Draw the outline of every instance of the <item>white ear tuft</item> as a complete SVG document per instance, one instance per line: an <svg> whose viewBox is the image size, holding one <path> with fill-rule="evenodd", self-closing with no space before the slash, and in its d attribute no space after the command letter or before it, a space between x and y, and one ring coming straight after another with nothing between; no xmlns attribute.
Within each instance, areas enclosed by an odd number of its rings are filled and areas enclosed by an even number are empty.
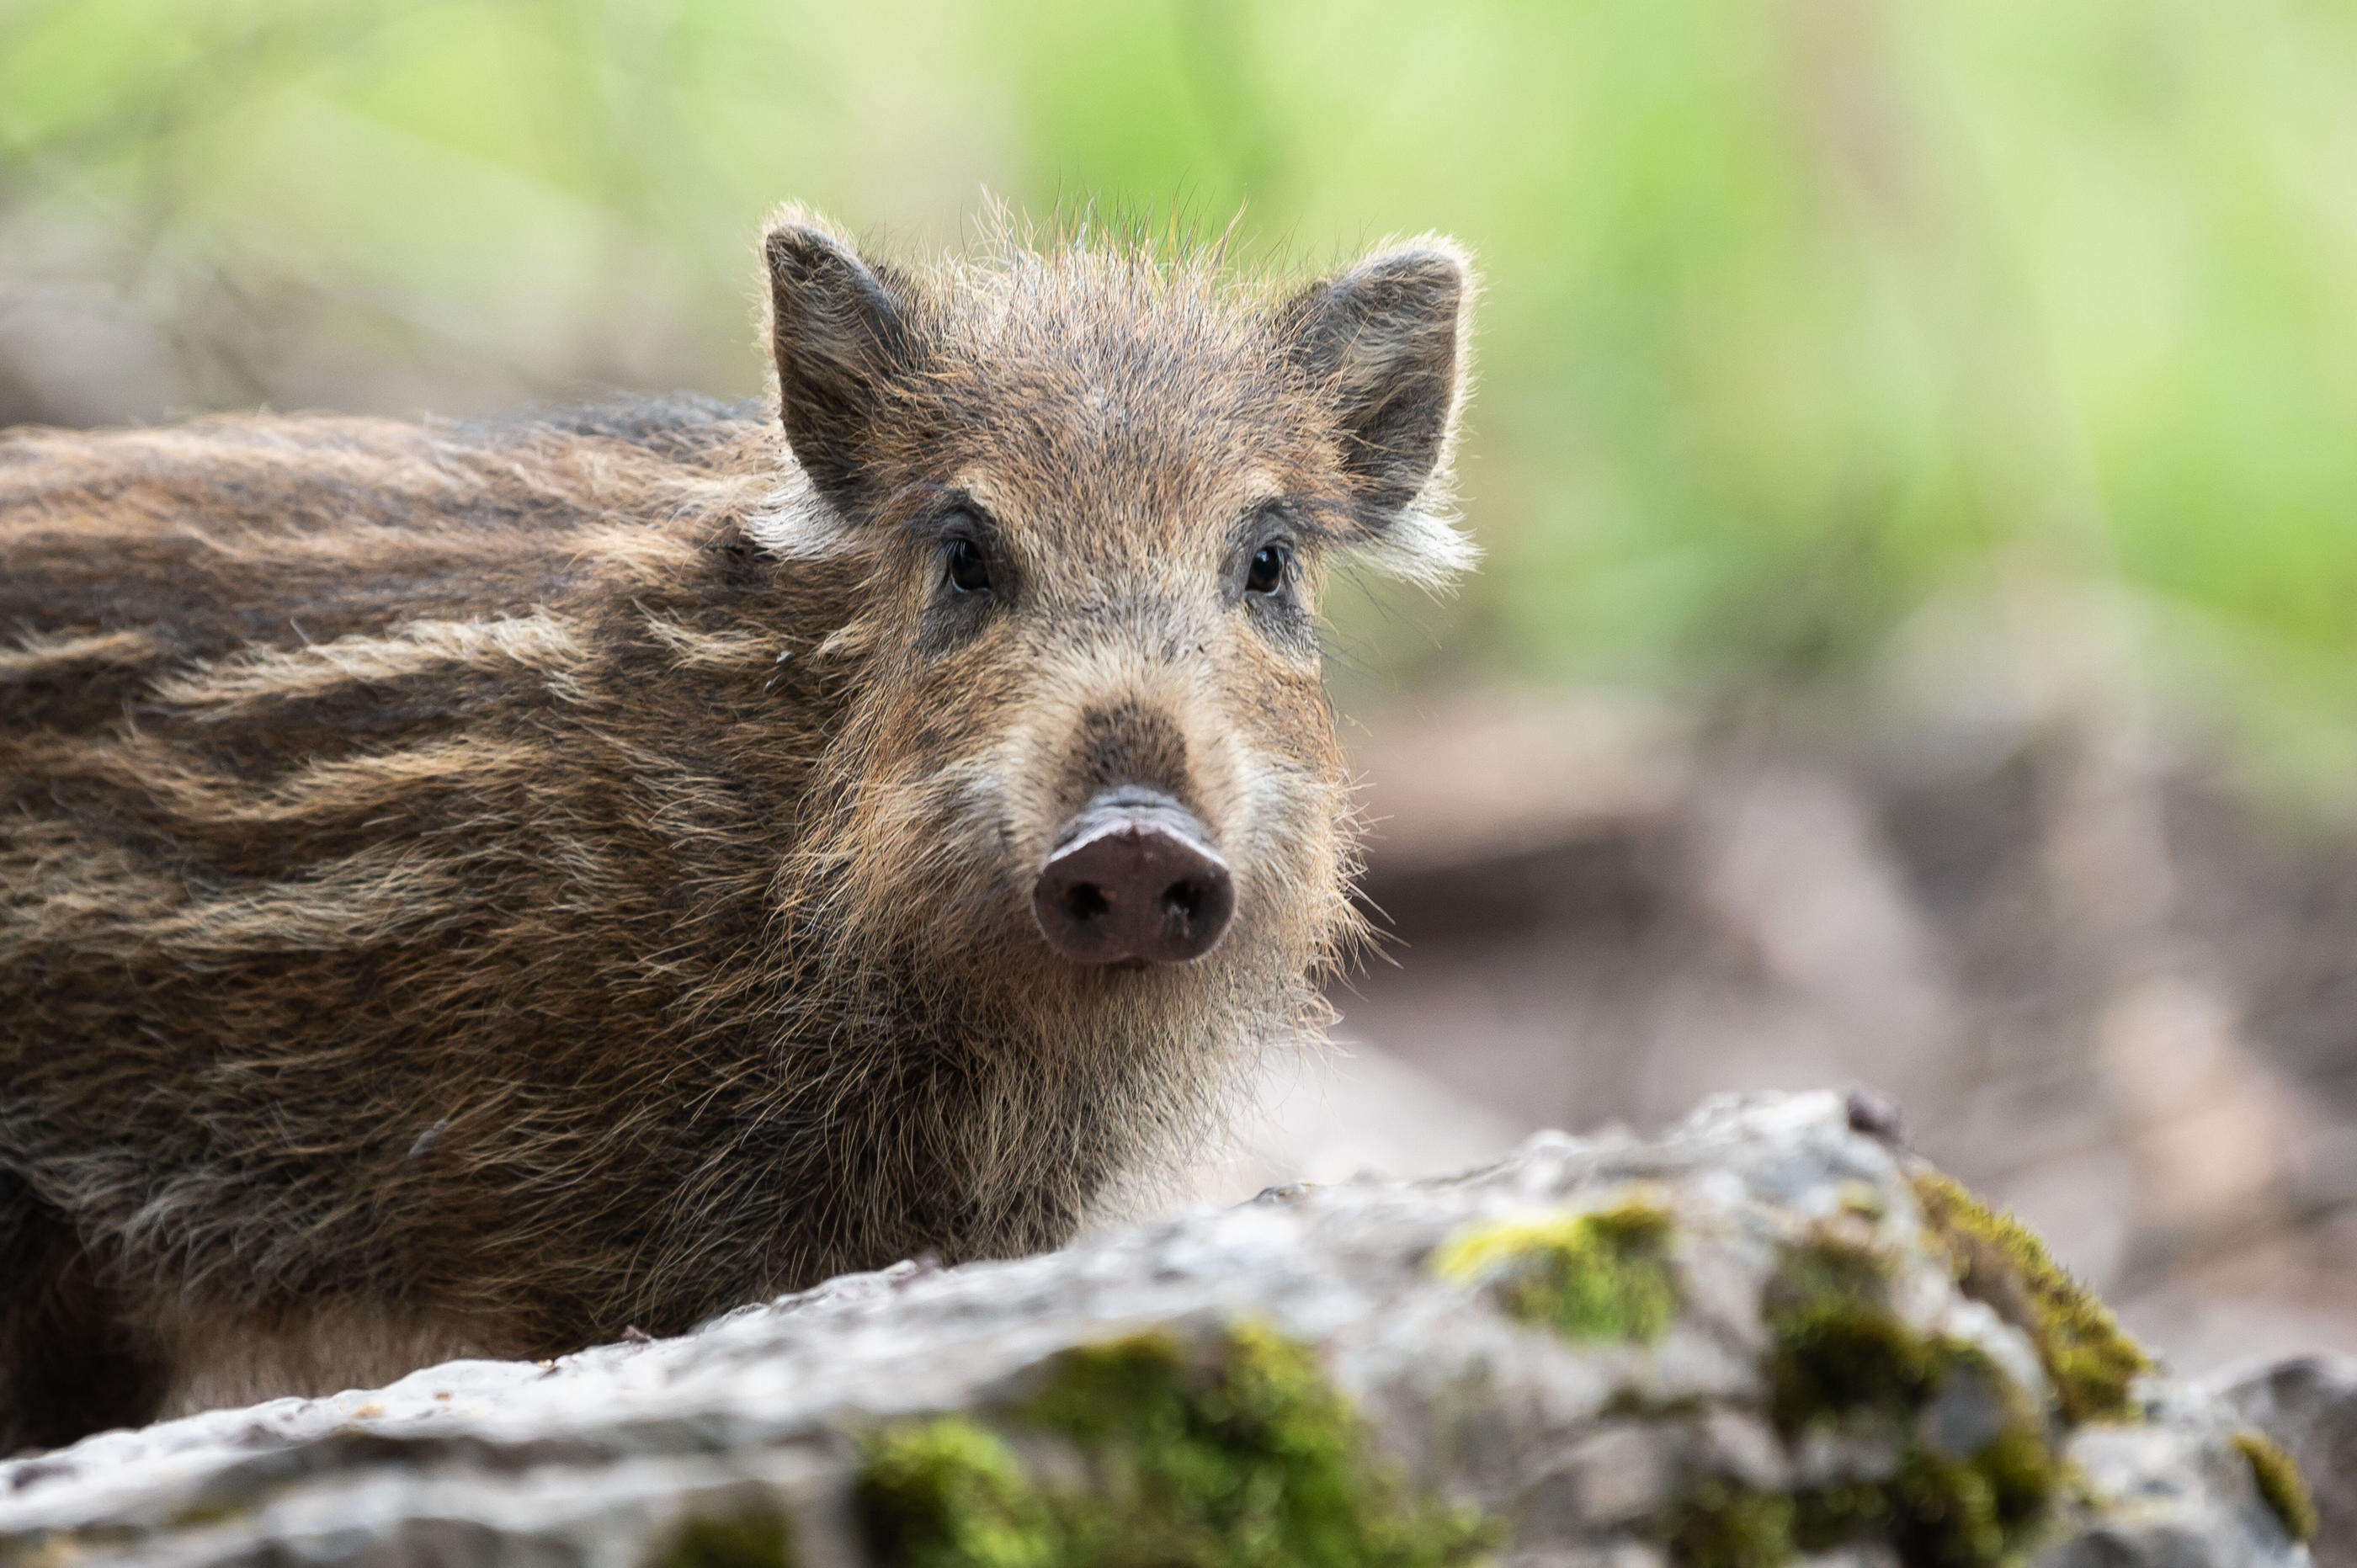
<svg viewBox="0 0 2357 1568"><path fill-rule="evenodd" d="M1444 512L1422 500L1396 515L1387 529L1351 544L1350 558L1370 570L1437 592L1452 587L1458 578L1477 565L1482 553L1479 544Z"/></svg>

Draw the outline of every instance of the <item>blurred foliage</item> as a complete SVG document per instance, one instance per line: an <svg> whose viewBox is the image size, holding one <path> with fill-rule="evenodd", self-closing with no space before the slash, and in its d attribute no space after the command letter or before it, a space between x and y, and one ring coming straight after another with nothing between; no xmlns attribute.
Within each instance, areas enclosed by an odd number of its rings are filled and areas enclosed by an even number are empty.
<svg viewBox="0 0 2357 1568"><path fill-rule="evenodd" d="M2007 643L2009 581L2061 585L2033 605L2094 605L2129 665L2213 699L2248 741L2341 783L2357 749L2357 8L2330 1L1469 0L1447 5L1282 0L817 5L755 0L372 0L302 5L233 0L0 0L0 417L101 421L266 403L452 412L602 383L754 390L752 237L765 208L792 195L890 244L955 245L986 188L1031 213L1086 200L1227 219L1261 254L1322 265L1385 233L1442 228L1472 244L1487 273L1465 496L1490 566L1450 605L1341 610L1348 655L1387 679L1630 682L1678 688L1835 678L1871 665L1926 606L1962 604Z"/></svg>

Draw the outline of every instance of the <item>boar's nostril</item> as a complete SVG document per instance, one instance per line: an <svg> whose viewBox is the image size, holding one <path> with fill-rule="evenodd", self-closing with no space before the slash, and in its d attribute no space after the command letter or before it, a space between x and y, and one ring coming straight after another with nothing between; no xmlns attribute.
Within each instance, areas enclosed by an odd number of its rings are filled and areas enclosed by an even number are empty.
<svg viewBox="0 0 2357 1568"><path fill-rule="evenodd" d="M1205 897L1203 889L1195 882L1181 881L1174 884L1164 892L1163 900L1167 917L1184 926L1191 923L1203 905Z"/></svg>
<svg viewBox="0 0 2357 1568"><path fill-rule="evenodd" d="M1228 878L1222 870L1214 878L1189 876L1173 883L1163 892L1161 902L1163 923L1174 940L1182 943L1193 940L1198 932L1204 932L1204 950L1218 939L1232 912L1232 897Z"/></svg>
<svg viewBox="0 0 2357 1568"><path fill-rule="evenodd" d="M1049 944L1068 959L1090 964L1189 961L1207 954L1223 934L1234 908L1232 879L1194 815L1160 793L1126 789L1101 795L1071 821L1036 881L1034 916Z"/></svg>

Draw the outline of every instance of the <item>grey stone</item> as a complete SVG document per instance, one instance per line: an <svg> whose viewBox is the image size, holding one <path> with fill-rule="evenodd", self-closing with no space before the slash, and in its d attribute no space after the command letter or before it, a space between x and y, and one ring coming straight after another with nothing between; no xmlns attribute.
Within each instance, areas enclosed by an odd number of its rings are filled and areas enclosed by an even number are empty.
<svg viewBox="0 0 2357 1568"><path fill-rule="evenodd" d="M2276 1442L2300 1466L2320 1520L2314 1552L2319 1568L2357 1568L2357 1359L2307 1357L2287 1360L2229 1383L2224 1397L2237 1412Z"/></svg>
<svg viewBox="0 0 2357 1568"><path fill-rule="evenodd" d="M2073 1434L2067 1452L2094 1494L2105 1501L2099 1516L2082 1521L2072 1540L2045 1556L2050 1568L2087 1568L2115 1563L2253 1565L2283 1562L2287 1552L2300 1551L2261 1494L2248 1461L2232 1439L2246 1423L2230 1405L2214 1396L2179 1386L2150 1389L2144 1421L2131 1424L2089 1426Z"/></svg>
<svg viewBox="0 0 2357 1568"><path fill-rule="evenodd" d="M1970 1348L2023 1406L2052 1409L2035 1347L1986 1307L1959 1294L1947 1257L1922 1230L1901 1153L1855 1127L1841 1096L1823 1094L1719 1101L1660 1139L1538 1137L1496 1165L1454 1179L1296 1189L1097 1236L1052 1255L943 1270L905 1264L727 1315L681 1338L597 1348L550 1364L461 1362L421 1370L383 1390L205 1413L0 1466L0 1560L42 1567L571 1563L634 1568L662 1554L686 1520L769 1509L786 1518L804 1568L866 1562L850 1503L866 1437L895 1423L962 1412L1013 1438L1038 1482L1086 1477L1079 1454L1010 1428L1017 1402L1060 1351L1155 1330L1199 1348L1245 1324L1304 1343L1361 1415L1380 1465L1413 1487L1483 1512L1508 1532L1499 1562L1667 1568L1696 1498L1722 1510L1828 1472L1874 1481L1924 1412L1857 1412L1796 1433L1770 1419L1775 1326L1763 1316L1763 1289L1801 1244L1836 1235L1886 1261L1889 1317L1906 1333ZM2081 1428L2068 1443L2091 1492L2056 1511L2042 1563L2303 1565L2308 1558L2258 1503L2232 1437L2244 1419L2213 1395L2154 1382L2142 1425ZM1680 1309L1651 1341L1582 1337L1512 1317L1494 1278L1445 1278L1434 1261L1443 1243L1499 1221L1555 1219L1636 1199L1670 1213ZM1890 1544L1869 1538L1813 1562L1892 1568ZM1976 1441L1988 1418L1943 1407L1935 1421L1949 1441Z"/></svg>
<svg viewBox="0 0 2357 1568"><path fill-rule="evenodd" d="M1657 1511L1670 1494L1677 1455L1673 1445L1651 1422L1607 1422L1595 1433L1572 1444L1557 1462L1548 1466L1522 1497L1517 1514L1523 1533L1569 1538L1589 1529L1636 1525Z"/></svg>

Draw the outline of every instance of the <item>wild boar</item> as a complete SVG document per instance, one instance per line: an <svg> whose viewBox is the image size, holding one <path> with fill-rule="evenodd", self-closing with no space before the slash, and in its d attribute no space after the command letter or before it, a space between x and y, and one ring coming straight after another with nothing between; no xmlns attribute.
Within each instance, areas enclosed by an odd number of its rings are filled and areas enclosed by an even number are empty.
<svg viewBox="0 0 2357 1568"><path fill-rule="evenodd" d="M485 424L265 415L100 434L27 429L0 441L0 1452L212 1403L367 1384L453 1355L547 1356L929 1251L947 1262L1057 1245L1106 1185L1185 1141L1266 1043L1323 1028L1319 980L1357 939L1350 786L1322 686L1314 609L1322 579L1350 562L1437 584L1471 556L1448 515L1449 456L1464 389L1469 264L1446 240L1408 242L1289 292L1235 280L1211 254L1071 234L918 270L871 260L823 221L791 209L765 235L775 398L740 406L690 397Z"/></svg>

